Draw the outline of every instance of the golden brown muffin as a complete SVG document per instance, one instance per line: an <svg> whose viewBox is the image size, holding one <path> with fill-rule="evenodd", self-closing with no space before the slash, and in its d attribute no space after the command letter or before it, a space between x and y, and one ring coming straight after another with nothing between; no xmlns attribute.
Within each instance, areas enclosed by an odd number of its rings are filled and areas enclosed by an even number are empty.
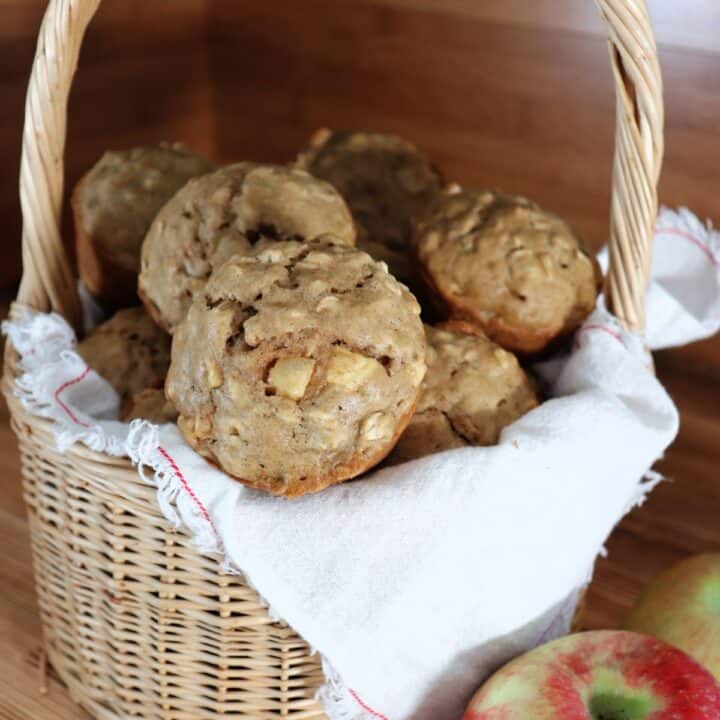
<svg viewBox="0 0 720 720"><path fill-rule="evenodd" d="M120 152L107 152L76 186L72 196L72 206L75 224L79 275L92 294L108 306L119 307L137 304L137 276L139 269L141 244L153 220L163 205L191 178L214 170L212 163L191 153L181 145L162 144L156 147L142 147Z"/></svg>
<svg viewBox="0 0 720 720"><path fill-rule="evenodd" d="M212 271L233 255L249 252L260 238L311 240L328 233L347 245L355 245L355 228L347 205L332 186L302 171L277 166L238 162L189 183L158 213L143 243L139 293L148 311L159 324L171 333L187 312L195 294L201 291Z"/></svg>
<svg viewBox="0 0 720 720"><path fill-rule="evenodd" d="M477 324L491 339L508 349L526 353L538 352L554 340L575 330L594 308L601 280L599 265L586 251L581 240L566 222L525 198L488 191L464 190L455 186L440 194L419 220L414 230L414 249L425 280L433 294L445 304L449 315Z"/></svg>
<svg viewBox="0 0 720 720"><path fill-rule="evenodd" d="M391 273L405 283L411 281L410 239L412 218L425 209L429 201L442 187L442 178L426 157L413 145L397 136L370 132L333 132L324 128L315 133L307 150L300 154L297 165L333 185L346 200L358 227L358 247L377 259L387 263Z"/></svg>
<svg viewBox="0 0 720 720"><path fill-rule="evenodd" d="M95 328L77 347L78 352L89 366L111 384L120 396L122 404L126 402L135 394L147 388L159 388L163 385L169 365L171 340L168 334L158 327L141 307L119 310L112 318Z"/></svg>
<svg viewBox="0 0 720 720"><path fill-rule="evenodd" d="M484 446L497 444L502 430L537 405L538 399L533 385L513 354L499 347L473 326L463 322L454 321L435 327L426 326L427 346L426 356L427 368L415 414L388 459L388 464L397 464L438 452L467 445Z"/></svg>
<svg viewBox="0 0 720 720"><path fill-rule="evenodd" d="M367 254L343 244L324 240L311 243L262 241L249 254L235 256L214 272L203 292L199 293L175 334L166 391L180 413L178 426L189 443L201 454L244 483L280 496L292 497L315 491L356 476L382 460L392 447L412 415L425 369L425 340L416 299L378 263Z"/></svg>
<svg viewBox="0 0 720 720"><path fill-rule="evenodd" d="M173 423L177 420L178 414L176 409L166 397L162 388L148 388L135 394L123 405L120 415L120 419L126 422L136 419L143 419L156 424Z"/></svg>

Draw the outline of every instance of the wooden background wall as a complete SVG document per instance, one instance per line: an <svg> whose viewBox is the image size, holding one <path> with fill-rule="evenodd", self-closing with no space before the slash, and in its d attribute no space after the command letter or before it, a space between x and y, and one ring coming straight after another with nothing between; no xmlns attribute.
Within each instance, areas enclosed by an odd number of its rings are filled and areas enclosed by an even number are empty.
<svg viewBox="0 0 720 720"><path fill-rule="evenodd" d="M213 148L211 87L205 29L207 3L202 0L106 0L92 24L82 51L81 67L73 87L68 130L67 181L69 187L107 149L176 138L185 139L202 151L211 152ZM12 287L18 281L20 270L20 219L17 193L24 99L39 26L46 4L41 0L0 0L0 191L0 226L3 230L0 251L0 288ZM72 233L66 215L66 236Z"/></svg>
<svg viewBox="0 0 720 720"><path fill-rule="evenodd" d="M601 22L590 0L218 0L106 0L88 34L71 103L67 178L70 185L105 149L176 138L220 159L289 160L316 126L367 127L401 133L425 148L450 179L526 193L572 220L595 247L604 242L607 230L614 107L609 64ZM667 152L660 199L668 205L688 205L702 216L720 218L720 4L717 0L649 0L659 39L667 92ZM0 221L4 230L0 267L0 287L10 287L17 281L20 228L16 194L23 98L38 26L45 3L38 0L0 0ZM701 344L682 354L682 363L720 370L720 342Z"/></svg>

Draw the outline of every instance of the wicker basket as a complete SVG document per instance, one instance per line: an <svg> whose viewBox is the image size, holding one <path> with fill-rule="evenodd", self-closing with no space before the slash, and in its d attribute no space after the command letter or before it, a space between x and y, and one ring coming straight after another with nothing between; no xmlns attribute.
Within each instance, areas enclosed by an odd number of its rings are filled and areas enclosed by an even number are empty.
<svg viewBox="0 0 720 720"><path fill-rule="evenodd" d="M98 718L117 720L130 716L178 720L214 717L268 717L321 718L325 716L313 696L322 679L320 664L305 642L284 624L272 621L257 596L239 577L222 574L215 558L198 555L185 534L172 531L158 510L153 488L140 481L128 461L97 454L77 445L63 455L56 450L49 421L30 415L13 395L14 353L8 348L3 385L19 442L46 653L75 700ZM657 203L656 188L662 154L662 89L656 49L644 0L596 0L608 29L617 96L617 123L611 223L611 265L605 287L610 308L628 328L641 329ZM59 230L67 100L84 32L100 0L51 0L42 26L27 98L20 190L23 216L23 278L16 305L59 312L77 326L80 310L74 277L64 252Z"/></svg>

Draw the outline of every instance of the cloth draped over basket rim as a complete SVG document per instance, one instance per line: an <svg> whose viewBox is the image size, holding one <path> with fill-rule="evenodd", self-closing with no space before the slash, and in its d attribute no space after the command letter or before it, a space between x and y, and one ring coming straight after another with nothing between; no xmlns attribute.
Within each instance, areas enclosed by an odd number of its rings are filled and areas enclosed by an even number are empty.
<svg viewBox="0 0 720 720"><path fill-rule="evenodd" d="M180 576L177 556L158 559L155 546L133 522L142 517L158 517L141 486L131 484L127 463L71 446L66 457L55 452L48 426L36 421L12 394L9 380L14 369L11 352L4 383L21 447L42 618L49 656L77 699L97 716L110 719L138 713L150 717L194 717L212 711L224 715L299 711L304 718L322 716L307 694L319 681L300 640L287 635L263 611L247 610L247 586L217 575L212 560L190 554L183 555L185 577L205 593L217 583L216 621L203 614L204 640L223 648L236 637L224 621L231 617L248 628L266 628L249 640L249 661L239 665L220 650L211 676L193 664L174 666L163 641L146 649L153 657L144 664L129 655L124 640L139 626L97 599L103 592L130 592L125 582L126 540L101 538L102 553L89 548L82 517L109 520L114 532L136 532L133 540L157 565L156 576L144 569L138 587L157 587L157 591L143 594L136 608L153 634L166 632L154 612L166 613L168 602L188 624L198 620L198 606L179 611L172 603L180 603L165 579ZM617 121L606 298L609 308L625 329L641 331L644 323L644 296L649 271L663 143L662 86L655 42L644 0L595 0L607 27L617 98ZM101 0L50 0L41 30L27 98L20 185L23 220L23 277L17 303L40 311L55 310L77 328L81 314L76 285L60 236L59 220L63 194L63 161L68 96L84 33ZM351 697L345 717L385 717L359 698ZM195 635L173 646L172 652L196 662ZM626 331L580 333L581 343L609 342ZM131 498L113 492L112 479L122 476ZM79 655L67 633L68 625L78 630ZM185 547L184 542L164 535L166 547ZM59 393L61 400L80 386L80 381ZM267 660L268 641L273 648L272 663ZM153 688L151 699L137 688ZM90 626L82 619L88 614L96 619ZM230 665L240 676L227 677ZM200 607L210 601L201 593ZM54 566L65 568L59 579ZM112 635L122 625L122 638ZM99 582L108 573L115 579ZM109 516L105 507L116 508Z"/></svg>
<svg viewBox="0 0 720 720"><path fill-rule="evenodd" d="M79 441L102 453L129 455L147 481L157 485L160 510L174 525L187 527L200 551L220 554L228 571L240 572L270 605L271 616L285 620L322 654L327 681L319 693L329 718L372 717L367 707L387 718L454 718L481 678L508 657L567 631L577 595L611 527L660 480L649 468L676 435L677 411L651 370L653 364L641 336L624 330L601 302L577 334L572 353L535 366L554 397L505 430L498 447L455 450L376 472L363 479L300 500L285 501L245 488L205 462L184 441L174 425L156 427L139 420L128 426L115 420L119 401L114 391L73 352L74 333L60 317L26 313L6 326L26 372L16 382L16 392L29 410L53 419L59 447L66 450ZM717 233L701 226L691 213L664 210L648 296L648 336L657 348L711 335L720 326L720 283Z"/></svg>

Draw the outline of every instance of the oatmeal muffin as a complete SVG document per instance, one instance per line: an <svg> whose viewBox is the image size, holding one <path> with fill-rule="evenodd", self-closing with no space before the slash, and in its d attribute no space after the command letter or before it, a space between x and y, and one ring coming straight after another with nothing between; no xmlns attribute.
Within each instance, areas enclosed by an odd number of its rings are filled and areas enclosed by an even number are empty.
<svg viewBox="0 0 720 720"><path fill-rule="evenodd" d="M77 347L78 352L89 366L111 384L120 396L122 404L126 402L135 394L147 388L159 388L163 385L170 362L170 337L158 327L141 307L119 310L112 318L95 328Z"/></svg>
<svg viewBox="0 0 720 720"><path fill-rule="evenodd" d="M311 139L309 149L298 156L297 165L332 184L345 197L358 227L358 247L377 259L387 262L391 273L404 282L411 280L410 239L412 218L426 208L430 198L442 188L441 176L428 160L415 146L397 136L367 132L334 132L322 128Z"/></svg>
<svg viewBox="0 0 720 720"><path fill-rule="evenodd" d="M364 252L326 239L314 242L261 242L246 255L236 255L215 271L175 333L166 392L179 411L179 429L197 451L242 482L277 495L291 497L313 492L360 474L385 458L406 426L413 411L425 369L425 340L416 299L377 262Z"/></svg>
<svg viewBox="0 0 720 720"><path fill-rule="evenodd" d="M426 358L427 372L423 381L416 411L388 460L389 464L396 464L441 451L468 445L486 446L498 443L502 429L536 406L538 399L533 385L513 354L499 347L473 326L460 321L454 321L435 327L426 326L427 344Z"/></svg>
<svg viewBox="0 0 720 720"><path fill-rule="evenodd" d="M212 163L191 153L181 145L164 144L156 147L136 148L121 152L107 152L93 168L84 176L72 194L72 207L74 216L79 275L92 294L108 306L119 307L137 304L137 274L139 269L141 244L153 219L164 204L191 178L211 171L214 167Z"/></svg>
<svg viewBox="0 0 720 720"><path fill-rule="evenodd" d="M492 339L507 349L527 353L539 352L555 339L574 331L594 308L601 280L599 266L584 248L582 242L565 221L545 211L526 198L487 191L464 190L454 186L438 196L414 228L414 249L425 280L434 296L443 302L448 315L475 323Z"/></svg>
<svg viewBox="0 0 720 720"><path fill-rule="evenodd" d="M156 424L173 423L177 420L178 414L174 406L166 397L162 388L148 388L133 395L123 406L121 410L120 419L126 422L136 419L144 419Z"/></svg>
<svg viewBox="0 0 720 720"><path fill-rule="evenodd" d="M148 311L159 324L171 333L187 312L194 296L203 288L213 270L233 255L247 253L260 238L313 240L325 234L332 234L340 243L355 245L355 228L347 205L332 186L302 171L278 166L237 163L190 182L163 208L154 221L143 244L139 293Z"/></svg>

